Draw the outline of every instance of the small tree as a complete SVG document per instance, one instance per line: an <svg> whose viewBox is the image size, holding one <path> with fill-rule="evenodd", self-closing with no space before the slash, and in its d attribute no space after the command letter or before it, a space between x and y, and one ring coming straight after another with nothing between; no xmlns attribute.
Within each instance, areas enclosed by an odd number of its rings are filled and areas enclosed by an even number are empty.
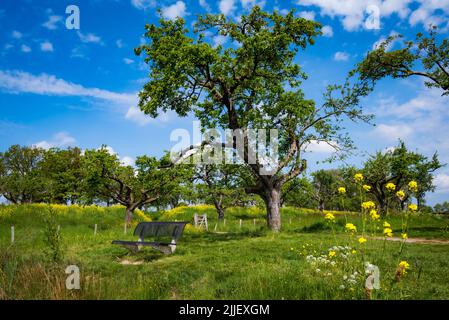
<svg viewBox="0 0 449 320"><path fill-rule="evenodd" d="M400 141L399 145L394 150L385 152L378 152L370 157L365 163L362 171L365 178L365 183L371 187L369 192L378 202L381 213L385 215L389 205L388 200L393 199L395 203L400 203L401 209L408 200L410 193L406 193L406 196L401 199L395 196L395 192L407 188L407 184L412 180L418 181L418 192L414 193L418 199L423 199L426 192L434 190L432 173L443 166L438 159L437 154L434 154L430 160L425 156L416 152L409 151L406 147L404 142ZM387 190L386 185L392 182L395 186L395 190Z"/></svg>
<svg viewBox="0 0 449 320"><path fill-rule="evenodd" d="M110 154L107 149L103 148L98 150L86 150L83 159L83 168L85 172L85 183L92 194L111 198L118 203L126 207L125 221L129 225L132 219L133 213L137 208L154 203L157 200L168 194L178 185L179 179L182 176L181 167L174 169L167 166L169 161L165 158L158 160L152 157L144 156L136 158L135 167L121 165L119 158L116 155Z"/></svg>

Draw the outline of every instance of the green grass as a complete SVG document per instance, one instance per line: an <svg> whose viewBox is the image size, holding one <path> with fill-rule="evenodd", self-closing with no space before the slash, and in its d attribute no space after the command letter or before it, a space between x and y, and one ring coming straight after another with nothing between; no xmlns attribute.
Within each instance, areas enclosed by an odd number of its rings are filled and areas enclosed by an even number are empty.
<svg viewBox="0 0 449 320"><path fill-rule="evenodd" d="M174 255L165 256L151 249L145 249L134 255L122 247L109 244L115 239L132 239L131 232L124 236L123 227L123 207L106 208L55 208L63 240L64 261L52 264L45 254L42 213L45 206L32 206L0 207L0 299L365 299L364 276L357 277L356 283L352 285L342 278L356 272L364 274L363 262L368 261L378 266L381 273L381 289L373 292L374 299L449 299L449 245L406 244L400 257L398 253L400 244L396 242L386 242L369 238L364 251L357 242L343 231L345 219L343 214L338 214L334 233L324 221L323 215L309 210L292 208L283 208L283 230L279 235L266 230L263 208L231 208L226 213L226 224L217 222L213 208L206 206L176 208L172 211L149 214L151 219L169 221L180 220L192 221L193 213L208 214L209 232L202 232L188 226ZM423 215L416 215L411 218L409 237L418 237L448 239L448 218ZM346 259L339 253L331 259L336 265L322 264L311 265L306 256L327 255L330 247L351 245L357 252ZM65 267L72 264L79 266L81 273L81 290L65 290ZM410 269L400 282L395 281L397 266L402 259L410 262ZM396 235L400 234L401 218L396 216L387 217ZM347 213L347 219L362 228L358 213ZM10 246L10 225L15 225L16 243ZM145 219L144 214L138 214L133 224ZM98 235L93 235L93 225L98 223ZM125 261L142 263L137 265L122 265Z"/></svg>

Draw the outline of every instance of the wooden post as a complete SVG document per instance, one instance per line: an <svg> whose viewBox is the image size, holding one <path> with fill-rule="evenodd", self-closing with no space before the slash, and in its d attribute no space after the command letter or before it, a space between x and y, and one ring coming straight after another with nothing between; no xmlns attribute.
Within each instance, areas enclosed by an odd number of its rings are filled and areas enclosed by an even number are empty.
<svg viewBox="0 0 449 320"><path fill-rule="evenodd" d="M124 228L124 233L126 236L127 230L127 224L125 221Z"/></svg>
<svg viewBox="0 0 449 320"><path fill-rule="evenodd" d="M15 226L11 226L11 244L13 244L15 240L14 227Z"/></svg>
<svg viewBox="0 0 449 320"><path fill-rule="evenodd" d="M242 226L242 219L240 219L239 222L239 227L241 230Z"/></svg>
<svg viewBox="0 0 449 320"><path fill-rule="evenodd" d="M254 217L253 222L254 226L256 226L256 219Z"/></svg>
<svg viewBox="0 0 449 320"><path fill-rule="evenodd" d="M97 232L97 224L95 224L94 227L94 236L96 236Z"/></svg>

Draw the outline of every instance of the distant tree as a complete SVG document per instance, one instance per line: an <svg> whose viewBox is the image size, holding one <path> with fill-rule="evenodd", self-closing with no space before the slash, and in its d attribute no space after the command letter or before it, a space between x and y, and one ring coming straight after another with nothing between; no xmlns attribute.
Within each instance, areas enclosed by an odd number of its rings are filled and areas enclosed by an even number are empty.
<svg viewBox="0 0 449 320"><path fill-rule="evenodd" d="M444 201L444 202L440 204L440 203L435 205L433 209L435 214L449 214L449 203L448 201Z"/></svg>
<svg viewBox="0 0 449 320"><path fill-rule="evenodd" d="M54 203L61 203L66 204L69 202L73 204L79 202L82 194L81 186L83 177L81 167L81 150L76 147L74 148L69 148L65 150L61 150L57 148L52 148L45 153L39 166L41 178L45 185L45 198L47 202Z"/></svg>
<svg viewBox="0 0 449 320"><path fill-rule="evenodd" d="M312 182L313 190L312 195L318 204L318 209L321 211L325 210L335 197L338 193L338 188L340 185L338 176L339 172L338 170L320 170L312 173Z"/></svg>
<svg viewBox="0 0 449 320"><path fill-rule="evenodd" d="M31 147L24 147L17 145L12 145L7 151L0 153L0 194L4 196L8 201L15 204L34 203L43 201L45 189L39 171L39 165L45 153L43 149Z"/></svg>
<svg viewBox="0 0 449 320"><path fill-rule="evenodd" d="M167 157L158 160L152 157L144 156L138 157L135 162L135 167L122 165L119 159L116 155L110 154L107 149L103 148L98 150L86 150L83 159L83 168L85 176L85 182L92 193L111 198L116 202L126 207L125 221L130 225L135 209L154 203L159 199L169 194L179 185L179 181L182 174L181 169L183 167L173 168L167 167L169 163Z"/></svg>
<svg viewBox="0 0 449 320"><path fill-rule="evenodd" d="M395 203L400 202L401 209L409 199L410 193L406 193L406 196L402 200L395 196L395 192L402 189L407 189L407 185L412 179L418 182L418 191L415 195L422 205L425 193L434 190L432 173L443 166L435 153L431 159L423 155L416 152L409 151L404 142L400 141L399 145L395 148L386 152L378 152L370 157L365 163L362 171L365 178L365 184L372 186L369 192L379 204L379 208L382 214L386 214L387 208L389 204L388 202L391 198ZM392 182L396 187L394 191L387 190L386 185Z"/></svg>
<svg viewBox="0 0 449 320"><path fill-rule="evenodd" d="M225 209L232 206L235 206L245 201L248 197L245 193L244 187L241 181L242 170L245 170L245 167L237 164L207 164L203 165L197 165L194 175L194 180L197 182L204 182L201 184L197 184L196 187L200 195L200 197L204 199L206 203L212 203L217 211L218 217L219 220L224 219Z"/></svg>
<svg viewBox="0 0 449 320"><path fill-rule="evenodd" d="M309 179L305 176L301 176L295 178L284 184L282 191L281 206L286 205L305 208L316 208L317 206L316 201L314 195L314 189L313 185Z"/></svg>
<svg viewBox="0 0 449 320"><path fill-rule="evenodd" d="M371 118L363 115L358 105L360 98L367 95L371 88L363 84L347 82L340 86L329 86L324 94L322 105L316 106L315 102L306 98L300 87L306 75L295 61L298 51L314 43L315 37L321 34L321 26L317 23L296 16L293 10L284 16L278 12L268 13L255 6L248 15L243 15L238 19L226 18L223 14L200 16L191 33L183 19L167 20L161 19L159 25L147 24L145 36L149 42L135 49L137 54L145 54L145 61L150 67L150 78L140 93L139 108L154 118L162 111L172 110L182 117L192 113L201 121L202 127L230 129L236 132L242 132L244 148L238 149L235 141L226 147L239 150L239 156L251 169L255 184L244 189L249 193L258 195L265 201L268 228L278 232L281 227L280 203L282 186L306 170L306 162L302 157L302 150L309 144L318 141L347 149L353 146L351 140L343 131L342 120L346 118L353 121L366 121ZM279 161L268 163L259 159L251 164L248 150L252 147L246 133L249 128L272 130L277 129L279 133ZM232 45L226 48L205 41L205 34L211 32L225 36Z"/></svg>
<svg viewBox="0 0 449 320"><path fill-rule="evenodd" d="M420 76L426 79L425 84L429 87L441 88L443 95L449 95L449 40L446 38L441 41L437 40L437 27L431 27L427 38L422 33L418 33L415 41L404 41L402 48L395 50L388 50L394 43L403 36L399 35L391 36L366 55L366 58L359 64L356 70L359 74L361 80L376 82L381 79L388 76L395 78L406 78L412 76Z"/></svg>

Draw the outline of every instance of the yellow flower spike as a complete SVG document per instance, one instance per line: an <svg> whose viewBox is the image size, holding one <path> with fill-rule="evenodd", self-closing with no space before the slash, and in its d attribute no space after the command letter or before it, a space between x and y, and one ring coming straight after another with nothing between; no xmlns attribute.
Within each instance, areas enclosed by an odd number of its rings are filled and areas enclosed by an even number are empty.
<svg viewBox="0 0 449 320"><path fill-rule="evenodd" d="M396 186L395 184L390 182L391 183L387 183L385 187L386 187L387 190L391 191L395 191L396 187Z"/></svg>
<svg viewBox="0 0 449 320"><path fill-rule="evenodd" d="M372 209L370 212L370 216L373 221L376 221L380 219L380 216L375 209Z"/></svg>
<svg viewBox="0 0 449 320"><path fill-rule="evenodd" d="M365 184L364 186L363 184L363 189L367 192L369 192L371 190L371 186Z"/></svg>
<svg viewBox="0 0 449 320"><path fill-rule="evenodd" d="M402 199L400 200L404 199L405 195L405 192L401 190L400 190L396 192L396 196L400 199Z"/></svg>
<svg viewBox="0 0 449 320"><path fill-rule="evenodd" d="M329 251L328 255L331 259L332 258L336 256L336 252L334 251Z"/></svg>
<svg viewBox="0 0 449 320"><path fill-rule="evenodd" d="M362 182L364 179L363 175L360 173L358 173L354 175L354 180L357 182Z"/></svg>
<svg viewBox="0 0 449 320"><path fill-rule="evenodd" d="M359 244L363 244L367 242L366 238L362 237L361 236L358 240Z"/></svg>
<svg viewBox="0 0 449 320"><path fill-rule="evenodd" d="M356 250L352 250L351 252L352 254L356 254L358 252Z"/></svg>
<svg viewBox="0 0 449 320"><path fill-rule="evenodd" d="M402 233L401 235L402 239L406 240L407 238L408 240L408 236L407 233Z"/></svg>
<svg viewBox="0 0 449 320"><path fill-rule="evenodd" d="M410 267L409 263L406 261L401 261L398 266L398 268L402 275L404 275L408 272L407 271Z"/></svg>
<svg viewBox="0 0 449 320"><path fill-rule="evenodd" d="M409 182L408 185L409 189L414 192L417 192L418 190L418 185L416 181L413 180Z"/></svg>
<svg viewBox="0 0 449 320"><path fill-rule="evenodd" d="M392 226L386 221L384 221L383 226L385 228L389 228Z"/></svg>
<svg viewBox="0 0 449 320"><path fill-rule="evenodd" d="M346 188L344 187L339 187L338 189L338 193L341 194L345 194L346 192Z"/></svg>
<svg viewBox="0 0 449 320"><path fill-rule="evenodd" d="M418 210L418 206L415 204L411 204L408 206L409 210L410 210L414 212L416 212Z"/></svg>

